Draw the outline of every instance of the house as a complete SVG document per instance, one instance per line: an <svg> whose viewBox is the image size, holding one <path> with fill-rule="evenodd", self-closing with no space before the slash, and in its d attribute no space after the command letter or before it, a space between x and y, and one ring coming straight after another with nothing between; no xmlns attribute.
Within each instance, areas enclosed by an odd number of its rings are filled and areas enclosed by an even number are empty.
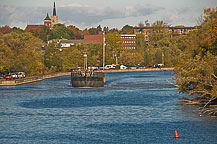
<svg viewBox="0 0 217 144"><path fill-rule="evenodd" d="M60 39L55 39L48 41L48 44L52 43L59 44L61 48L68 48L75 45L79 45L83 43L85 41L81 40L74 40Z"/></svg>

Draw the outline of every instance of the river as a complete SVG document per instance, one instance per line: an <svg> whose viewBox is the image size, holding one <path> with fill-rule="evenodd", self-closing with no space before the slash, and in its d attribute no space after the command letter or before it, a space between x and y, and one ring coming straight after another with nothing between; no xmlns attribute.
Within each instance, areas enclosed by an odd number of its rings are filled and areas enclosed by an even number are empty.
<svg viewBox="0 0 217 144"><path fill-rule="evenodd" d="M178 104L178 98L184 97L185 95L177 93L177 88L167 82L168 78L170 81L173 76L170 71L164 71L160 72L142 72L120 73L110 73L106 74L106 84L104 88L83 89L73 88L69 85L70 81L70 77L64 77L44 80L39 82L12 87L8 87L0 88L0 144L39 144L43 143L50 144L93 144L116 143L132 144L155 143L189 143L193 144L204 143L210 144L217 143L217 122L216 118L200 116L196 111L195 107L185 107ZM174 138L174 131L177 130L180 136L179 140Z"/></svg>

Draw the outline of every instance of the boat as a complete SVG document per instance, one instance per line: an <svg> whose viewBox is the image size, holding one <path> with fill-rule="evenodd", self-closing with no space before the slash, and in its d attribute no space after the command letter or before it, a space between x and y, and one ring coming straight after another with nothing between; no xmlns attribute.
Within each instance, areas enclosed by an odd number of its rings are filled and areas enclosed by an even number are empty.
<svg viewBox="0 0 217 144"><path fill-rule="evenodd" d="M102 72L85 71L72 71L71 74L71 83L72 87L86 88L103 87L104 87L105 83L105 74Z"/></svg>

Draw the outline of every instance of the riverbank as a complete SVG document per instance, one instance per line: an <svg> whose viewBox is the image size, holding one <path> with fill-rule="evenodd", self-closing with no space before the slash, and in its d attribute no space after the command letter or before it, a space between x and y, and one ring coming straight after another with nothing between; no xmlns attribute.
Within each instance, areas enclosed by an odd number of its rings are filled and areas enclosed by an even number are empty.
<svg viewBox="0 0 217 144"><path fill-rule="evenodd" d="M173 68L148 68L146 69L128 69L120 70L122 69L112 70L101 70L97 72L111 73L127 72L137 72L152 71L172 71L175 69Z"/></svg>
<svg viewBox="0 0 217 144"><path fill-rule="evenodd" d="M57 73L49 74L41 76L39 76L27 77L23 79L9 80L1 80L0 82L0 86L15 86L24 84L29 83L31 83L47 79L59 77L65 76L69 76L70 74L70 72L66 72L64 73Z"/></svg>
<svg viewBox="0 0 217 144"><path fill-rule="evenodd" d="M70 76L71 73L70 72L66 72L64 73L59 73L49 74L41 76L28 77L23 79L9 80L0 80L0 86L15 86L24 84L31 83L47 79L52 78L60 77L65 76ZM121 69L115 70L103 70L97 71L95 72L111 73L129 72L135 72L152 71L171 71L175 69L173 68L149 68L147 69L129 69L119 70Z"/></svg>

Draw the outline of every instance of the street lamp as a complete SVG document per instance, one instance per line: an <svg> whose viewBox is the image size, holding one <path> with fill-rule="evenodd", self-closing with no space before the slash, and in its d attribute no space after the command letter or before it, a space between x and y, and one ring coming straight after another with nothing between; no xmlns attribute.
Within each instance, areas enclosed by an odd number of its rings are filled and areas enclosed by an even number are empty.
<svg viewBox="0 0 217 144"><path fill-rule="evenodd" d="M83 55L84 59L84 69L86 72L87 68L87 54L85 54Z"/></svg>

